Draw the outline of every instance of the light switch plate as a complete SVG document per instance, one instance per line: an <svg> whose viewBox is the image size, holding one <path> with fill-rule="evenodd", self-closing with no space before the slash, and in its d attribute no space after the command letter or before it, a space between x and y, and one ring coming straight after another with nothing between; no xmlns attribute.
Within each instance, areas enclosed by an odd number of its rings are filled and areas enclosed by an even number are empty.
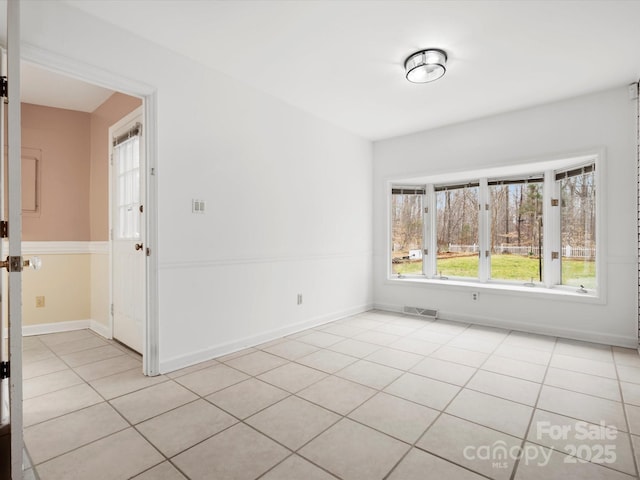
<svg viewBox="0 0 640 480"><path fill-rule="evenodd" d="M198 199L192 199L192 213L199 214L204 214L205 212L206 203L204 200Z"/></svg>

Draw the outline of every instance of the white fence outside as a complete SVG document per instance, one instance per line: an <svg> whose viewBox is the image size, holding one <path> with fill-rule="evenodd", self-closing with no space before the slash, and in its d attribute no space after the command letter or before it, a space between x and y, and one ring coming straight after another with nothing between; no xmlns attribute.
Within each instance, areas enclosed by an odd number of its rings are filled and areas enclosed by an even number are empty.
<svg viewBox="0 0 640 480"><path fill-rule="evenodd" d="M518 246L507 244L493 246L493 253L500 254L510 254L526 256L530 255L535 256L539 256L539 247L535 246ZM562 257L569 258L580 258L591 259L595 258L596 251L595 248L575 247L568 245L562 248ZM480 247L476 244L468 245L459 245L449 244L448 251L454 253L478 253Z"/></svg>

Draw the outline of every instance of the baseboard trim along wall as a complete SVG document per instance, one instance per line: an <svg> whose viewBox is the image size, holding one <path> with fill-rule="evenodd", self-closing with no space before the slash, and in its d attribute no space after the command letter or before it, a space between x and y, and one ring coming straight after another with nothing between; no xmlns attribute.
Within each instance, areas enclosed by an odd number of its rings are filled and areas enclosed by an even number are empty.
<svg viewBox="0 0 640 480"><path fill-rule="evenodd" d="M89 329L105 338L110 339L111 336L109 327L95 320L88 319L86 320L80 320L59 322L31 325L24 325L22 328L23 336L31 336L65 332L85 329ZM8 335L7 328L4 328L5 339Z"/></svg>
<svg viewBox="0 0 640 480"><path fill-rule="evenodd" d="M637 348L637 339L619 335L605 334L598 332L560 328L546 325L542 326L527 322L520 322L506 321L487 317L466 315L461 315L453 312L439 311L439 320L447 320L451 321L499 328L549 336L554 336L564 338L603 344L632 348ZM403 307L399 305L381 304L374 304L374 308L380 310L397 313L402 313Z"/></svg>
<svg viewBox="0 0 640 480"><path fill-rule="evenodd" d="M252 336L224 344L217 345L206 349L180 356L174 357L160 363L160 373L164 374L218 357L236 352L243 349L248 348L279 338L299 332L306 329L311 328L350 316L369 311L374 307L370 304L367 304L324 315Z"/></svg>
<svg viewBox="0 0 640 480"><path fill-rule="evenodd" d="M160 364L160 373L166 373L190 366L214 358L225 355L279 338L296 333L300 331L371 310L374 305L367 304L307 320L281 328L225 344L214 346L210 348L171 359ZM97 321L89 319L23 326L23 336L30 336L65 332L85 329L89 329L107 339L112 338L109 327ZM6 339L8 335L6 327L4 333Z"/></svg>

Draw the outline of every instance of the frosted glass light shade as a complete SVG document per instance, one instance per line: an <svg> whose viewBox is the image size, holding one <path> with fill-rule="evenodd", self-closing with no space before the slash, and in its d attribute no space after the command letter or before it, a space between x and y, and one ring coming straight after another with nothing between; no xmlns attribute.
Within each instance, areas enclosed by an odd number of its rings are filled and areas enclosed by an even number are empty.
<svg viewBox="0 0 640 480"><path fill-rule="evenodd" d="M447 56L444 51L436 49L430 49L417 52L408 57L405 63L405 70L407 80L413 83L427 83L438 79L443 76L446 70L446 64Z"/></svg>

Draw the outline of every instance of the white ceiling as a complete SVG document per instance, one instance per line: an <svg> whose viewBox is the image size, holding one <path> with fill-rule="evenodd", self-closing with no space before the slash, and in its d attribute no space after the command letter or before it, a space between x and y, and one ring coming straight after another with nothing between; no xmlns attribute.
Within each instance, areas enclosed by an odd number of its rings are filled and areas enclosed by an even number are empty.
<svg viewBox="0 0 640 480"><path fill-rule="evenodd" d="M110 90L83 82L79 80L53 72L23 61L21 65L20 94L22 102L91 113L115 92Z"/></svg>
<svg viewBox="0 0 640 480"><path fill-rule="evenodd" d="M525 0L498 1L300 0L296 1L112 0L67 0L67 3L211 67L366 138L377 140L627 84L640 79L640 0L577 1ZM412 52L428 47L445 49L449 57L446 75L436 83L416 85L404 80L403 61Z"/></svg>

